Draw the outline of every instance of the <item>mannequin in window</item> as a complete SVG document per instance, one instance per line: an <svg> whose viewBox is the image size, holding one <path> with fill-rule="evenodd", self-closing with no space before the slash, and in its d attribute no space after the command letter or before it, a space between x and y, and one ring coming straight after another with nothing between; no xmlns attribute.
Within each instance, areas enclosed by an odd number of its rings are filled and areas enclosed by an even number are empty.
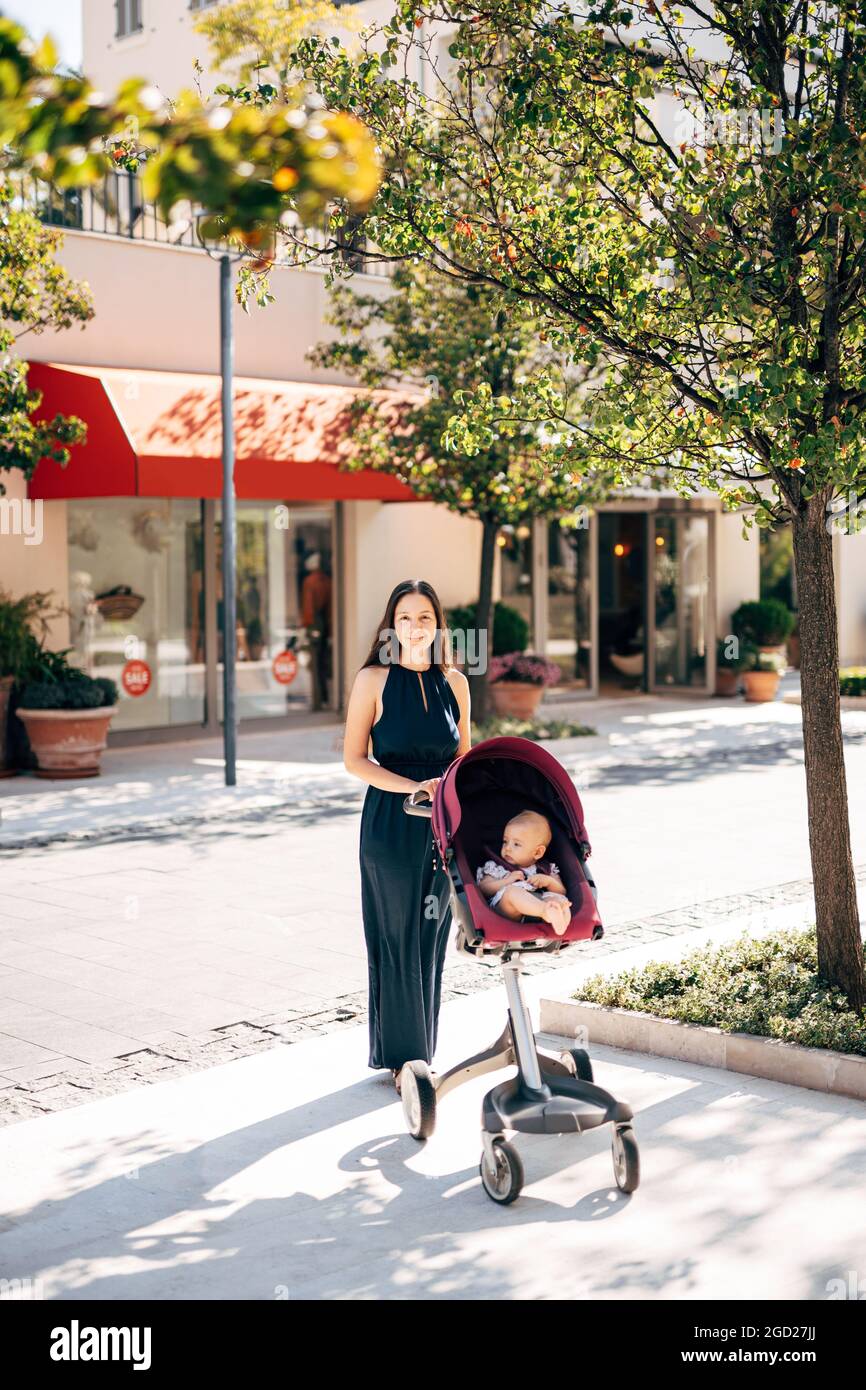
<svg viewBox="0 0 866 1390"><path fill-rule="evenodd" d="M301 591L301 622L305 629L310 652L311 696L311 710L319 710L327 704L328 668L328 649L331 632L331 614L332 580L322 567L321 554L317 550L308 555L305 562L306 572Z"/></svg>

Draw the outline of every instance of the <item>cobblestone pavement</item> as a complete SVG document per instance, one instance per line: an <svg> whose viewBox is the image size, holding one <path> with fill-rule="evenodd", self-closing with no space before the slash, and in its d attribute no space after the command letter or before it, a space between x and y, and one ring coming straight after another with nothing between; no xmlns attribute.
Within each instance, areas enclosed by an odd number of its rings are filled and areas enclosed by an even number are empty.
<svg viewBox="0 0 866 1390"><path fill-rule="evenodd" d="M58 1061L56 1071L0 1090L0 1126L48 1114L103 1097L225 1063L268 1048L334 1032L346 1024L358 1025L367 1018L367 991L363 990L341 995L330 1006L309 1011L290 1009L261 1015L191 1037L178 1034L174 1040L106 1060L69 1065ZM693 934L697 946L704 931L723 920L742 919L790 906L802 904L804 926L811 916L812 880L799 879L765 890L736 894L618 924L601 941L576 944L561 955L525 955L522 959L522 973L533 976L571 966L591 949L593 960L608 958L624 950L664 938ZM500 986L502 978L499 964L460 960L443 970L442 1003ZM857 867L858 885L866 885L866 863Z"/></svg>

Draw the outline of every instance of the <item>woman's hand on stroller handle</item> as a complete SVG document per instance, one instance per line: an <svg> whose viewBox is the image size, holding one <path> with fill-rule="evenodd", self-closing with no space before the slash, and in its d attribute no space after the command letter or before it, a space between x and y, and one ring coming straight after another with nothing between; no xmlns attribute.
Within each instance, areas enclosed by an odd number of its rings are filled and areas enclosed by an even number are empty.
<svg viewBox="0 0 866 1390"><path fill-rule="evenodd" d="M410 796L414 804L418 804L419 801L426 798L432 802L436 788L441 778L437 777L420 781Z"/></svg>

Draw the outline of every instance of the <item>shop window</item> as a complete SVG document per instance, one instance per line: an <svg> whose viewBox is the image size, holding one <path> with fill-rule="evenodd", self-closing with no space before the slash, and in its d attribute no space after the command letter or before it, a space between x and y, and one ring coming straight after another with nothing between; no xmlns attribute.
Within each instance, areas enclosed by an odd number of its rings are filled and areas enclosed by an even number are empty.
<svg viewBox="0 0 866 1390"><path fill-rule="evenodd" d="M331 506L286 503L241 501L237 503L237 601L236 662L239 718L280 717L294 711L315 711L332 706L335 697L333 559L333 518ZM216 589L219 607L222 603L221 530L218 524ZM219 681L219 714L222 718L222 685ZM291 657L277 661L285 652Z"/></svg>
<svg viewBox="0 0 866 1390"><path fill-rule="evenodd" d="M545 656L561 667L563 683L577 690L586 690L591 686L592 674L590 532L586 525L568 526L552 520L547 527L548 564L547 637Z"/></svg>
<svg viewBox="0 0 866 1390"><path fill-rule="evenodd" d="M121 688L120 704L112 726L114 731L204 722L205 715L204 602L201 584L203 565L201 504L197 501L158 499L96 499L68 503L68 538L70 633L76 662L91 674L112 677ZM131 663L143 663L148 675L145 690L130 679Z"/></svg>

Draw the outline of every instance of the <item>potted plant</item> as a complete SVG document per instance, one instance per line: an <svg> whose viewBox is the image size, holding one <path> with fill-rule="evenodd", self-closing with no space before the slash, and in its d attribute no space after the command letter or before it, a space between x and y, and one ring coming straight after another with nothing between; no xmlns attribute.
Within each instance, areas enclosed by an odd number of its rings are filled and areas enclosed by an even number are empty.
<svg viewBox="0 0 866 1390"><path fill-rule="evenodd" d="M743 602L732 615L732 630L744 641L767 653L776 654L784 660L787 656L786 642L794 627L796 619L794 613L781 601L774 599Z"/></svg>
<svg viewBox="0 0 866 1390"><path fill-rule="evenodd" d="M715 695L721 697L734 697L739 689L740 674L746 664L747 656L742 650L740 642L732 644L730 638L720 638L717 645L716 680ZM735 651L731 650L731 645L735 645Z"/></svg>
<svg viewBox="0 0 866 1390"><path fill-rule="evenodd" d="M752 644L745 648L746 664L743 674L746 701L754 703L771 701L775 699L784 665L784 661L777 652L763 651Z"/></svg>
<svg viewBox="0 0 866 1390"><path fill-rule="evenodd" d="M35 776L50 778L75 778L92 777L99 774L101 753L105 746L108 729L118 702L118 689L115 682L107 678L94 678L67 662L66 652L41 652L37 669L23 687L16 715L24 725L36 762Z"/></svg>
<svg viewBox="0 0 866 1390"><path fill-rule="evenodd" d="M516 609L499 600L493 607L492 632L488 655L525 651L529 641L529 624ZM464 652L481 654L477 642L469 639L468 634L475 632L477 621L477 603L454 608L447 611L446 618L449 630L465 636L456 643L455 654L459 656Z"/></svg>
<svg viewBox="0 0 866 1390"><path fill-rule="evenodd" d="M561 679L561 671L559 666L533 653L511 652L491 658L488 669L491 695L496 713L501 716L513 716L519 718L532 718L541 700L545 687L556 684Z"/></svg>

